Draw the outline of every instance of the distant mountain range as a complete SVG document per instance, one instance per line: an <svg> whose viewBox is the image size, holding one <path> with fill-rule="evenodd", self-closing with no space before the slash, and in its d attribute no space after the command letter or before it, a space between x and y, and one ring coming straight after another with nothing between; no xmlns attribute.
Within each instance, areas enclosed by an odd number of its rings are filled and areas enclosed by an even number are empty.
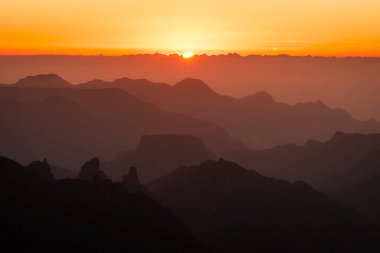
<svg viewBox="0 0 380 253"><path fill-rule="evenodd" d="M63 168L78 168L82 161L95 156L101 156L105 161L126 150L136 147L142 135L147 134L189 134L203 139L206 147L213 152L242 147L243 145L234 140L221 128L213 124L187 116L163 111L151 104L147 103L124 91L117 89L91 90L80 89L3 87L0 91L0 153L24 162L47 157L53 164Z"/></svg>
<svg viewBox="0 0 380 253"><path fill-rule="evenodd" d="M266 176L270 176L292 181L298 180L302 180L323 191L331 191L366 181L376 175L380 174L380 134L348 134L337 131L331 139L326 142L320 142L311 140L302 146L290 145L286 145L264 150L237 150L224 153L222 157L236 162L248 168L252 168Z"/></svg>
<svg viewBox="0 0 380 253"><path fill-rule="evenodd" d="M184 60L181 56L175 55L145 54L143 55L106 56L69 56L65 55L21 56L12 56L4 55L0 56L0 83L8 84L28 75L35 75L43 73L56 73L73 83L80 83L95 79L112 80L126 76L135 79L144 78L158 82L173 84L187 77L195 77L205 81L214 90L221 94L225 94L235 97L241 97L265 90L279 101L291 104L323 100L329 107L346 109L356 118L363 120L374 118L380 121L380 108L377 103L380 92L380 59L368 57L324 57L310 56L300 57L283 55L275 56L266 56L256 55L242 56L235 54L209 56L205 55L195 56L190 60Z"/></svg>
<svg viewBox="0 0 380 253"><path fill-rule="evenodd" d="M213 91L202 80L192 79L185 79L173 86L153 83L145 80L134 80L123 78L110 83L98 81L81 84L78 87L99 88L111 87L123 89L146 101L150 102L165 110L185 114L200 119L209 121L222 127L234 137L252 148L265 148L288 143L304 144L308 139L327 140L337 131L349 132L353 133L358 132L365 133L380 132L380 124L374 121L362 122L354 119L345 111L341 109L330 109L320 101L318 102L303 103L292 105L276 102L267 92L261 92L238 99L227 96L222 96Z"/></svg>
<svg viewBox="0 0 380 253"><path fill-rule="evenodd" d="M40 74L42 75L32 76L28 76L24 78L20 79L20 80L13 84L13 86L18 87L24 87L37 88L35 87L42 88L68 88L72 86L70 83L58 76L54 74Z"/></svg>
<svg viewBox="0 0 380 253"><path fill-rule="evenodd" d="M379 248L380 243L378 239L380 235L378 227L365 218L354 211L330 199L301 182L290 183L277 179L265 177L252 170L247 170L234 163L223 160L217 161L206 161L198 166L182 167L158 180L148 183L147 187L161 199L197 236L215 244L227 252L359 252L376 252Z"/></svg>
<svg viewBox="0 0 380 253"><path fill-rule="evenodd" d="M195 79L185 79L173 86L167 84L150 82L144 79L132 80L125 77L111 82L96 80L70 87L92 89L116 88L122 89L145 101L150 102L164 110L187 115L195 118L213 123L223 128L234 138L253 148L267 148L287 143L303 144L310 139L326 141L337 131L352 133L369 133L380 132L380 124L374 120L364 121L359 121L355 119L348 113L342 109L331 109L321 102L300 103L295 105L290 105L277 102L266 92L259 92L253 95L237 99L227 96L220 95L213 91L203 81ZM34 80L38 77L28 77L22 80L25 86L46 87L48 83L45 75L40 77L40 85ZM55 81L49 80L53 83L60 83L62 78L55 76Z"/></svg>

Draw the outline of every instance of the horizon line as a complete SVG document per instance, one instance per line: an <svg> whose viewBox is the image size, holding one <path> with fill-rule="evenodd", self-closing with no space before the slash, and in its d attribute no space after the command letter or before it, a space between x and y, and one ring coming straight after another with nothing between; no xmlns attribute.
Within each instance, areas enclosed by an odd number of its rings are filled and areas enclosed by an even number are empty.
<svg viewBox="0 0 380 253"><path fill-rule="evenodd" d="M195 53L191 58L202 57L229 56L234 56L243 58L250 57L293 57L306 58L310 57L315 58L336 58L334 59L357 58L380 59L380 54L379 56L375 55L317 55L310 54L300 55L284 54L286 53L280 54L243 54L235 52L231 52L227 53L223 53L217 54L209 53L211 54L205 53ZM162 56L173 57L173 56L182 58L182 53L177 52L175 53L165 53L156 52L152 53L142 53L120 54L101 54L103 53L95 54L67 54L61 53L57 54L51 53L44 54L44 53L17 54L1 54L0 52L0 57L8 56L15 57L24 57L31 56L29 57L44 56L57 56L80 57L116 57L139 56Z"/></svg>

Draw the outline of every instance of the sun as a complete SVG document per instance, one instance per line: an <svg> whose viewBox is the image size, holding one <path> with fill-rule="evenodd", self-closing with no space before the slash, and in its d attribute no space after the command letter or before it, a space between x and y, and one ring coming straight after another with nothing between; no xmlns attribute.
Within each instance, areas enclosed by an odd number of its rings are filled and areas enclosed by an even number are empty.
<svg viewBox="0 0 380 253"><path fill-rule="evenodd" d="M192 58L194 55L194 53L192 52L184 52L184 54L183 52L181 56L186 59Z"/></svg>

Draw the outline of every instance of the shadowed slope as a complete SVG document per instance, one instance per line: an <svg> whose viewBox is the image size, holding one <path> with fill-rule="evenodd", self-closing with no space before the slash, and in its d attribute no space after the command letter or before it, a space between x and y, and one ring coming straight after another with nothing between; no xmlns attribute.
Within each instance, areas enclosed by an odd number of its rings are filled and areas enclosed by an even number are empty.
<svg viewBox="0 0 380 253"><path fill-rule="evenodd" d="M324 191L335 189L347 185L357 183L370 178L380 172L379 162L380 138L380 134L348 134L337 132L330 140L324 143L315 141L310 141L303 146L285 145L265 150L237 150L224 153L222 156L230 160L235 161L249 168L254 168L265 176L271 176L288 180L303 180Z"/></svg>
<svg viewBox="0 0 380 253"><path fill-rule="evenodd" d="M377 252L380 248L380 244L377 239L380 231L378 227L367 219L349 208L331 200L302 182L290 183L280 180L264 177L253 171L247 170L234 163L221 160L219 161L207 161L197 166L179 168L174 172L160 179L147 184L147 187L160 197L187 225L190 229L200 237L216 244L227 251L242 252Z"/></svg>
<svg viewBox="0 0 380 253"><path fill-rule="evenodd" d="M370 179L360 183L341 189L333 194L334 197L355 208L370 217L375 221L380 224L380 173L377 175Z"/></svg>

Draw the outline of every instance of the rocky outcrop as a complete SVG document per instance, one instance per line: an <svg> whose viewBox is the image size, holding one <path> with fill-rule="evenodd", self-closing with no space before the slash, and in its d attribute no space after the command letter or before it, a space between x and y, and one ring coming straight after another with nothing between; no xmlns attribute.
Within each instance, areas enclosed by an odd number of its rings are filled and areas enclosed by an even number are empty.
<svg viewBox="0 0 380 253"><path fill-rule="evenodd" d="M99 158L97 157L86 162L82 167L79 174L78 179L88 181L99 180L103 181L104 180L108 180L107 176L105 175L103 171L100 170L100 165Z"/></svg>
<svg viewBox="0 0 380 253"><path fill-rule="evenodd" d="M138 177L137 169L136 168L132 166L130 169L129 173L128 175L124 175L122 184L127 188L129 192L134 193L140 191L144 191L144 187L142 186Z"/></svg>
<svg viewBox="0 0 380 253"><path fill-rule="evenodd" d="M29 164L26 168L33 172L38 174L47 179L54 179L54 175L52 174L51 167L48 163L46 159L42 160L44 161L34 161Z"/></svg>

